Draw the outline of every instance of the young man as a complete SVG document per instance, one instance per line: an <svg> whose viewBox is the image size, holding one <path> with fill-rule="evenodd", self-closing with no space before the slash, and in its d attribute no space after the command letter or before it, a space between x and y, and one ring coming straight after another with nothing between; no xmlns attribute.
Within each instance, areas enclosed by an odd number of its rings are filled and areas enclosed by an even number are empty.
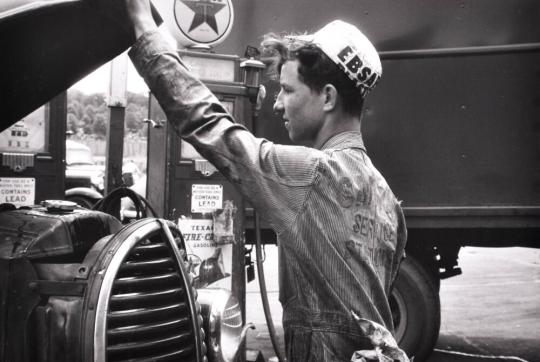
<svg viewBox="0 0 540 362"><path fill-rule="evenodd" d="M392 318L387 298L403 254L406 236L404 220L400 205L380 173L375 169L365 151L360 130L360 115L364 97L381 76L381 65L376 50L363 34L351 25L337 21L326 26L312 36L296 38L285 42L276 39L265 42L267 46L274 45L281 57L278 63L281 89L274 105L274 110L281 113L290 138L303 146L278 145L255 137L241 125L237 125L212 93L187 70L177 52L159 34L150 14L148 0L132 0L125 3L138 41L130 51L131 59L157 98L178 135L190 143L228 178L272 226L277 235L279 248L280 300L282 304L287 358L291 361L349 361L354 351L372 347L353 318L352 311L361 317L379 323L392 331Z"/></svg>

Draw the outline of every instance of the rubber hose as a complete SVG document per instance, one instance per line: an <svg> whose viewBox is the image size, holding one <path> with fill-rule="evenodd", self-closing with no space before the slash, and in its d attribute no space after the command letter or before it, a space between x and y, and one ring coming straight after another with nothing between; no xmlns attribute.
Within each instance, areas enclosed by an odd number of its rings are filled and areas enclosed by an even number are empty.
<svg viewBox="0 0 540 362"><path fill-rule="evenodd" d="M277 341L275 329L271 315L271 312L269 306L263 266L262 255L262 250L260 228L260 221L258 213L254 211L256 246L257 272L258 276L262 303L268 329L273 348L279 361L280 362L286 362L286 360L281 353Z"/></svg>
<svg viewBox="0 0 540 362"><path fill-rule="evenodd" d="M114 202L119 200L124 197L128 197L133 203L136 210L137 218L143 218L147 217L146 208L150 211L154 217L157 217L157 214L153 208L147 200L142 196L136 192L129 188L125 187L119 187L112 191L98 202L92 209L105 212L110 213L110 209Z"/></svg>
<svg viewBox="0 0 540 362"><path fill-rule="evenodd" d="M142 213L141 217L145 217L145 213L142 209L142 205L141 202L134 191L126 187L118 187L112 191L104 197L97 203L96 203L92 209L95 210L102 211L107 213L111 213L111 209L115 201L116 202L120 202L120 199L124 197L128 197L132 200L137 211L137 215Z"/></svg>

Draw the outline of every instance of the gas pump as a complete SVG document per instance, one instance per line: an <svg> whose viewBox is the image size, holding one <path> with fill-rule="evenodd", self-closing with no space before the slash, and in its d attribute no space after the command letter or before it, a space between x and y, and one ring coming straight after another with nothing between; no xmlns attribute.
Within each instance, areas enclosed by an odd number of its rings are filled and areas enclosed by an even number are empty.
<svg viewBox="0 0 540 362"><path fill-rule="evenodd" d="M175 222L184 236L190 267L196 288L221 288L229 291L239 304L241 312L241 323L245 324L246 255L245 248L245 207L243 198L209 161L205 159L189 144L179 138L168 124L164 114L155 98L151 95L149 107L148 166L147 199L160 216ZM263 63L250 59L244 60L237 56L212 53L212 47L225 39L233 26L234 14L231 0L216 2L163 1L156 4L165 24L179 45L188 49L180 51L180 55L189 69L201 79L218 98L235 120L252 130L253 109L259 89L261 71L264 67ZM248 277L254 279L254 267L248 261ZM221 348L210 341L206 342L211 355L213 348ZM244 361L245 354L241 350L238 356Z"/></svg>
<svg viewBox="0 0 540 362"><path fill-rule="evenodd" d="M194 267L200 275L203 262L196 266L190 260L183 235L172 221L154 218L146 218L124 225L117 218L104 212L86 209L75 204L55 201L34 205L45 199L61 199L64 193L65 93L58 99L48 104L16 125L10 126L20 116L8 118L10 127L1 139L0 195L13 196L0 209L0 361L102 361L139 360L154 361L175 360L203 362L229 362L243 360L240 345L246 333L238 299L229 292L244 285L233 280L244 269L226 261L226 256L244 253L241 226L235 219L243 209L237 197L226 183L221 184L216 174L208 173L217 179L197 181L179 179L178 183L190 187L201 202L188 210L180 209L175 200L182 200L179 192L167 207L178 209L177 217L183 213L189 217L211 220L212 225L222 225L212 230L212 237L226 247L205 258L210 278L195 280L202 288L193 288ZM236 81L231 89L225 87L223 93L231 103L231 111L241 120L246 97L255 89ZM31 22L36 20L38 15L0 10L0 26L11 16ZM9 116L30 108L8 102L5 111ZM88 2L70 2L65 6L74 7L89 15ZM59 48L51 46L52 52L70 50L72 43L66 42ZM34 90L26 86L17 93L23 99ZM182 146L179 142L172 148L164 147L163 152L180 152ZM88 27L75 16L74 30ZM210 281L216 279L228 288L215 289ZM53 16L42 21L48 26L60 17ZM219 264L222 275L213 273L215 264ZM174 175L169 178L169 168L165 168L167 185ZM25 57L38 63L42 58ZM11 47L5 47L5 51L11 54ZM69 26L62 34L70 34ZM21 56L9 59L21 61ZM218 198L207 196L216 193ZM33 49L25 44L24 49Z"/></svg>
<svg viewBox="0 0 540 362"><path fill-rule="evenodd" d="M64 92L26 116L10 127L0 133L0 152L1 156L0 173L0 204L8 203L17 207L33 205L47 199L63 199L65 178L64 172L66 100L66 93Z"/></svg>
<svg viewBox="0 0 540 362"><path fill-rule="evenodd" d="M148 148L148 173L147 194L149 203L153 205L159 216L176 222L184 237L196 288L222 288L230 290L240 305L242 313L242 321L245 321L245 288L246 282L244 236L244 200L234 188L217 170L209 161L205 159L189 144L178 137L167 123L164 115L155 98L151 97L149 111L152 125L149 129ZM218 98L237 122L251 128L253 104L258 94L260 72L264 66L261 62L250 60L242 60L236 56L215 54L205 52L183 51L179 54L187 64Z"/></svg>

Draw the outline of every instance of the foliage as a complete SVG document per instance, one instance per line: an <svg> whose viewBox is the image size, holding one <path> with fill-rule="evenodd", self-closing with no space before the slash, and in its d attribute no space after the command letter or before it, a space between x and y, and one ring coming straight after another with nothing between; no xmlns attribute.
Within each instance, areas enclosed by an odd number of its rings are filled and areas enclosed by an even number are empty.
<svg viewBox="0 0 540 362"><path fill-rule="evenodd" d="M67 116L67 130L83 137L91 135L99 139L105 139L110 115L109 109L106 103L106 96L102 93L87 94L75 89L70 89L68 93ZM145 130L143 119L147 118L148 110L148 96L146 95L128 92L128 102L125 111L125 131L126 135L130 134L144 136Z"/></svg>

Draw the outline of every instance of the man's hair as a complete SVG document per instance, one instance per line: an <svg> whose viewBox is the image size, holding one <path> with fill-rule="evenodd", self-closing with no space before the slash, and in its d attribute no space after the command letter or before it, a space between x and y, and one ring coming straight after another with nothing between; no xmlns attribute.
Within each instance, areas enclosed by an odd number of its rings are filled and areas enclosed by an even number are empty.
<svg viewBox="0 0 540 362"><path fill-rule="evenodd" d="M360 116L363 105L363 97L361 91L339 66L335 63L318 47L314 44L294 39L292 36L280 36L273 33L265 35L261 44L263 48L262 53L263 61L270 66L270 71L274 76L278 76L284 63L291 60L297 60L299 64L298 69L299 78L303 82L312 90L320 93L326 84L332 84L336 89L341 99L344 112L356 116Z"/></svg>

